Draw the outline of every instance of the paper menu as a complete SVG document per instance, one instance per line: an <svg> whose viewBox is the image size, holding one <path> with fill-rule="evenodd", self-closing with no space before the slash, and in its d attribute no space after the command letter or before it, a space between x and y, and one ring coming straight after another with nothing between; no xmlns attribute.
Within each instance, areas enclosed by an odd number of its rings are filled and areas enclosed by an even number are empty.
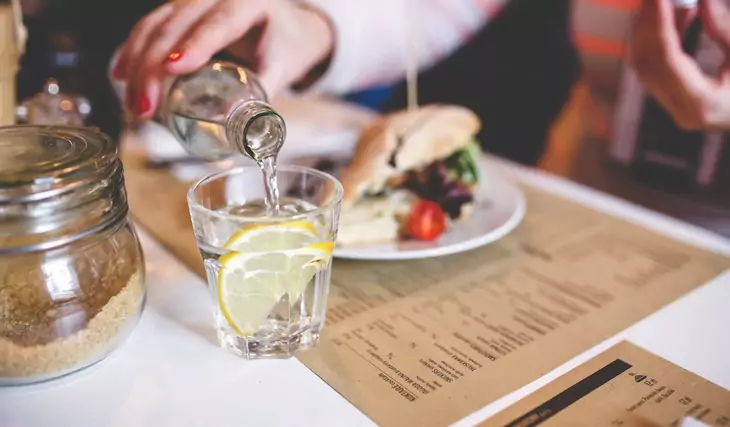
<svg viewBox="0 0 730 427"><path fill-rule="evenodd" d="M523 386L643 318L692 289L710 280L730 265L727 260L665 238L550 195L528 190L528 212L523 224L501 243L460 255L419 261L367 263L336 261L324 341L318 348L297 357L379 425L443 426L449 424Z"/></svg>
<svg viewBox="0 0 730 427"><path fill-rule="evenodd" d="M304 364L379 425L443 426L456 421L502 396L525 385L719 275L730 266L727 258L669 239L610 216L526 186L527 216L514 232L494 244L459 255L415 261L358 262L335 259L326 325L320 346L297 356ZM134 220L195 271L204 274L190 226L185 197L186 186L162 171L145 169L128 152L125 161L126 183Z"/></svg>
<svg viewBox="0 0 730 427"><path fill-rule="evenodd" d="M552 382L481 424L484 427L508 426L512 427L557 426L598 426L647 427L695 425L730 426L730 392L629 342L621 342ZM685 418L692 419L688 424L684 422Z"/></svg>

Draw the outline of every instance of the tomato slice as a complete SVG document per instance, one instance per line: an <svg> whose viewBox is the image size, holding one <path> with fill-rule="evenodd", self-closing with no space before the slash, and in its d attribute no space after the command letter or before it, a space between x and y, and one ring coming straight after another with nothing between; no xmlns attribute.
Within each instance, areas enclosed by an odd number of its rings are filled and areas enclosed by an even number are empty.
<svg viewBox="0 0 730 427"><path fill-rule="evenodd" d="M444 233L446 226L446 215L440 206L435 202L424 200L419 200L412 207L407 220L406 228L409 236L415 239L429 241L434 240Z"/></svg>

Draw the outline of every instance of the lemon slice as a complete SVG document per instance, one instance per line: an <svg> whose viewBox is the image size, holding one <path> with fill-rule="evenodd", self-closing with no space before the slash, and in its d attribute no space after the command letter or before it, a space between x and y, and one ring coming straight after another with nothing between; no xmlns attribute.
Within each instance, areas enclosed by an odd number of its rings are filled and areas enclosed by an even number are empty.
<svg viewBox="0 0 730 427"><path fill-rule="evenodd" d="M251 253L239 252L231 252L219 258L220 269L218 274L217 293L221 313L233 330L239 335L249 336L255 333L284 295L288 295L290 304L294 304L299 299L309 283L320 268L324 267L330 260L334 246L334 242L319 242L298 249Z"/></svg>
<svg viewBox="0 0 730 427"><path fill-rule="evenodd" d="M285 223L263 224L245 227L233 234L228 240L223 248L233 251L242 252L256 252L273 251L295 249L310 245L318 241L319 239L316 227L310 221L293 221Z"/></svg>

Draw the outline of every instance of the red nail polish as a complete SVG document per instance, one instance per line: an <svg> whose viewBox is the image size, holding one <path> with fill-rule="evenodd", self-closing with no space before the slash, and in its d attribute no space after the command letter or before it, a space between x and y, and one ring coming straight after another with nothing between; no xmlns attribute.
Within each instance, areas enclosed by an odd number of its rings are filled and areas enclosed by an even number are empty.
<svg viewBox="0 0 730 427"><path fill-rule="evenodd" d="M137 103L137 115L141 115L145 113L150 109L151 105L149 100L147 96L143 94L138 100Z"/></svg>
<svg viewBox="0 0 730 427"><path fill-rule="evenodd" d="M179 51L175 51L170 54L167 59L167 62L176 62L180 60L183 56L183 52Z"/></svg>
<svg viewBox="0 0 730 427"><path fill-rule="evenodd" d="M117 63L113 69L112 68L111 74L114 79L120 80L125 78L125 72L124 74L125 69L126 68L122 67L120 63Z"/></svg>

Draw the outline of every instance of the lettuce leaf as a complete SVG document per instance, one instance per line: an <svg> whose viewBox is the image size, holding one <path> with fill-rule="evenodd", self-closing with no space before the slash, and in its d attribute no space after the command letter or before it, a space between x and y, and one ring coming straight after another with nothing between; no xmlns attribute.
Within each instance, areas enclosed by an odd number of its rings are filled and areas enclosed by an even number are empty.
<svg viewBox="0 0 730 427"><path fill-rule="evenodd" d="M457 179L453 179L449 174L446 167L443 162L439 161L432 164L428 167L418 172L410 172L404 183L404 187L412 191L420 198L432 201L440 205L444 211L453 219L461 216L463 205L473 202L473 196L470 187Z"/></svg>
<svg viewBox="0 0 730 427"><path fill-rule="evenodd" d="M466 147L458 151L445 160L444 164L451 179L456 180L468 186L476 185L480 179L479 160L482 153L481 148L476 140L472 140Z"/></svg>

